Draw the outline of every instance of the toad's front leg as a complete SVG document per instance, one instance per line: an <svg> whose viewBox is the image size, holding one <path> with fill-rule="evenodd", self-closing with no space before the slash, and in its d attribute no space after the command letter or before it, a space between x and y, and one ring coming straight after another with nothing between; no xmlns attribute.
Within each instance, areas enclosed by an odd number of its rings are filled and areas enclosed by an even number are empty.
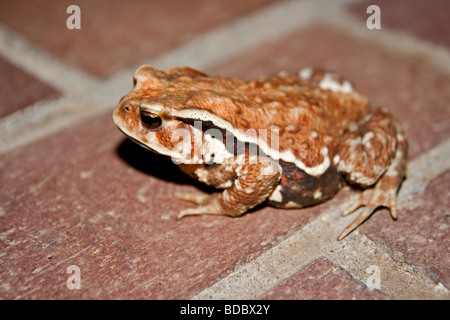
<svg viewBox="0 0 450 320"><path fill-rule="evenodd" d="M235 217L243 214L250 209L265 201L279 183L281 176L281 170L278 164L266 157L247 156L241 155L228 160L222 164L203 167L193 170L187 166L179 166L182 170L188 173L192 176L209 185L219 188L224 188L224 192L218 192L210 195L206 194L175 193L176 197L187 201L194 202L200 206L183 210L176 216L179 219L185 216L211 214L231 216Z"/></svg>

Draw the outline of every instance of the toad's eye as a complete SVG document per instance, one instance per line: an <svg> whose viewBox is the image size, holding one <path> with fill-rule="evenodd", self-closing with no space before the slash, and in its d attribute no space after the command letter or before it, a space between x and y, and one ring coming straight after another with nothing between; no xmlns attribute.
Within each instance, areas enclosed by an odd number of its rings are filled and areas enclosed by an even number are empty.
<svg viewBox="0 0 450 320"><path fill-rule="evenodd" d="M148 111L141 110L140 113L141 121L144 126L149 129L153 129L153 130L157 129L161 126L162 122L162 121L161 117L154 113L152 113Z"/></svg>

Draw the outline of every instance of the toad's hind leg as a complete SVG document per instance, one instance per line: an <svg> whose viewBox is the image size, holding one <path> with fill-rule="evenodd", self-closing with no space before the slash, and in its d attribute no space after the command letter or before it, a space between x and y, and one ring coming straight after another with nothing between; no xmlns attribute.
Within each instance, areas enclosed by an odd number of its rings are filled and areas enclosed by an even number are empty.
<svg viewBox="0 0 450 320"><path fill-rule="evenodd" d="M384 109L377 109L357 125L352 127L343 137L339 152L340 160L338 170L344 174L349 182L365 188L358 200L342 213L347 215L364 205L363 210L355 220L339 235L338 240L342 240L350 233L371 216L378 207L387 207L390 211L392 218L397 219L397 212L396 203L397 191L404 177L406 168L407 144L405 134L395 117Z"/></svg>

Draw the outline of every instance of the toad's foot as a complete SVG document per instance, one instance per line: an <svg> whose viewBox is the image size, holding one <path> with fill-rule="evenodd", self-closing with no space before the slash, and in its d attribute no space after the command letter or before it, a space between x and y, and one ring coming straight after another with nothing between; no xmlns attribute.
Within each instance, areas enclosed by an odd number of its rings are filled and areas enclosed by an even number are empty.
<svg viewBox="0 0 450 320"><path fill-rule="evenodd" d="M376 184L375 187L364 190L357 201L356 201L341 214L344 216L348 215L364 205L363 210L355 220L339 235L338 240L339 241L343 239L372 215L377 208L382 207L387 207L390 211L391 217L396 221L398 217L397 202L397 191L403 179L405 168L404 154L406 147L404 144L400 144L400 146L397 150L395 159L387 171Z"/></svg>
<svg viewBox="0 0 450 320"><path fill-rule="evenodd" d="M341 214L345 217L364 205L364 209L354 221L342 231L338 238L338 242L342 240L349 234L353 231L366 220L375 212L377 208L382 207L387 207L390 211L391 217L396 221L398 217L398 213L396 205L396 188L392 189L387 193L383 191L378 186L373 189L366 189L356 201ZM382 182L380 179L380 183Z"/></svg>
<svg viewBox="0 0 450 320"><path fill-rule="evenodd" d="M219 193L209 194L196 194L181 192L175 192L174 196L179 199L195 203L199 205L198 207L185 209L179 212L177 216L177 221L186 216L211 214L222 215L222 213L218 204L218 199Z"/></svg>
<svg viewBox="0 0 450 320"><path fill-rule="evenodd" d="M367 189L361 195L359 199L342 213L347 215L364 205L364 208L358 217L339 235L338 241L344 238L372 215L378 207L387 207L390 211L392 217L395 221L398 215L396 205L397 191L402 181L406 171L407 143L404 132L395 117L386 110L379 108L346 133L342 139L343 141L340 147L340 155L341 159L337 169L346 176L346 180Z"/></svg>

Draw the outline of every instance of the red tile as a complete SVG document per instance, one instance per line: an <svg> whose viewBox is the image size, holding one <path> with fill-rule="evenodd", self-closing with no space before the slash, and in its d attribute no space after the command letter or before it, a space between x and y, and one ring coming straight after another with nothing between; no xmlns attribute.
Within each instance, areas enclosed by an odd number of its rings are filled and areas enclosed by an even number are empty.
<svg viewBox="0 0 450 320"><path fill-rule="evenodd" d="M165 51L193 38L203 32L264 6L274 0L255 0L245 1L233 0L223 1L181 0L159 1L135 0L130 1L110 0L79 0L75 2L67 0L56 1L46 0L2 0L0 4L0 21L15 30L23 34L32 41L69 63L98 76L104 76L120 69L142 61L146 61ZM81 30L67 30L66 21L70 15L66 13L67 6L75 3L81 8Z"/></svg>
<svg viewBox="0 0 450 320"><path fill-rule="evenodd" d="M447 120L450 116L450 109L447 104L450 99L450 77L435 70L427 65L425 61L408 58L385 51L369 42L355 39L325 27L314 27L309 29L295 32L275 41L270 42L243 53L209 70L210 74L218 74L251 78L276 73L283 70L293 73L306 66L320 67L337 71L352 81L359 91L368 96L373 106L383 106L389 109L399 118L407 132L410 144L409 153L410 158L414 158L424 151L429 149L450 136L450 127Z"/></svg>
<svg viewBox="0 0 450 320"><path fill-rule="evenodd" d="M13 65L0 57L0 73L3 77L0 77L0 117L3 117L25 108L43 100L51 100L61 96L56 90Z"/></svg>
<svg viewBox="0 0 450 320"><path fill-rule="evenodd" d="M129 141L124 142L124 136L115 128L110 113L35 143L0 156L0 253L0 284L0 297L7 298L135 298L157 299L185 298L228 273L238 264L252 259L284 237L312 220L321 212L335 205L340 196L320 206L303 210L280 210L265 208L237 219L211 216L191 217L176 222L175 216L178 211L192 205L173 198L172 193L179 190L198 192L193 183L168 160L153 154ZM66 288L66 270L72 264L81 268L82 289L73 291Z"/></svg>
<svg viewBox="0 0 450 320"><path fill-rule="evenodd" d="M446 0L434 0L430 1L414 0L370 0L366 1L360 1L350 6L350 12L360 19L365 21L370 16L366 12L368 5L379 5L381 13L381 28L386 27L408 33L422 40L445 46L450 47L450 25L448 22L448 17L450 10L450 2Z"/></svg>
<svg viewBox="0 0 450 320"><path fill-rule="evenodd" d="M318 258L302 268L292 275L261 296L260 299L295 300L299 299L310 300L339 300L362 299L388 299L385 295L376 290L370 290L363 284L358 283L340 267L323 258Z"/></svg>
<svg viewBox="0 0 450 320"><path fill-rule="evenodd" d="M450 255L448 250L450 246L450 216L448 212L450 205L450 198L447 193L450 188L450 170L436 178L429 184L424 193L415 195L411 199L414 209L407 209L402 212L398 221L393 222L387 213L380 213L360 229L370 237L386 243L393 251L395 257L416 267L423 267L427 275L437 282L450 286Z"/></svg>

